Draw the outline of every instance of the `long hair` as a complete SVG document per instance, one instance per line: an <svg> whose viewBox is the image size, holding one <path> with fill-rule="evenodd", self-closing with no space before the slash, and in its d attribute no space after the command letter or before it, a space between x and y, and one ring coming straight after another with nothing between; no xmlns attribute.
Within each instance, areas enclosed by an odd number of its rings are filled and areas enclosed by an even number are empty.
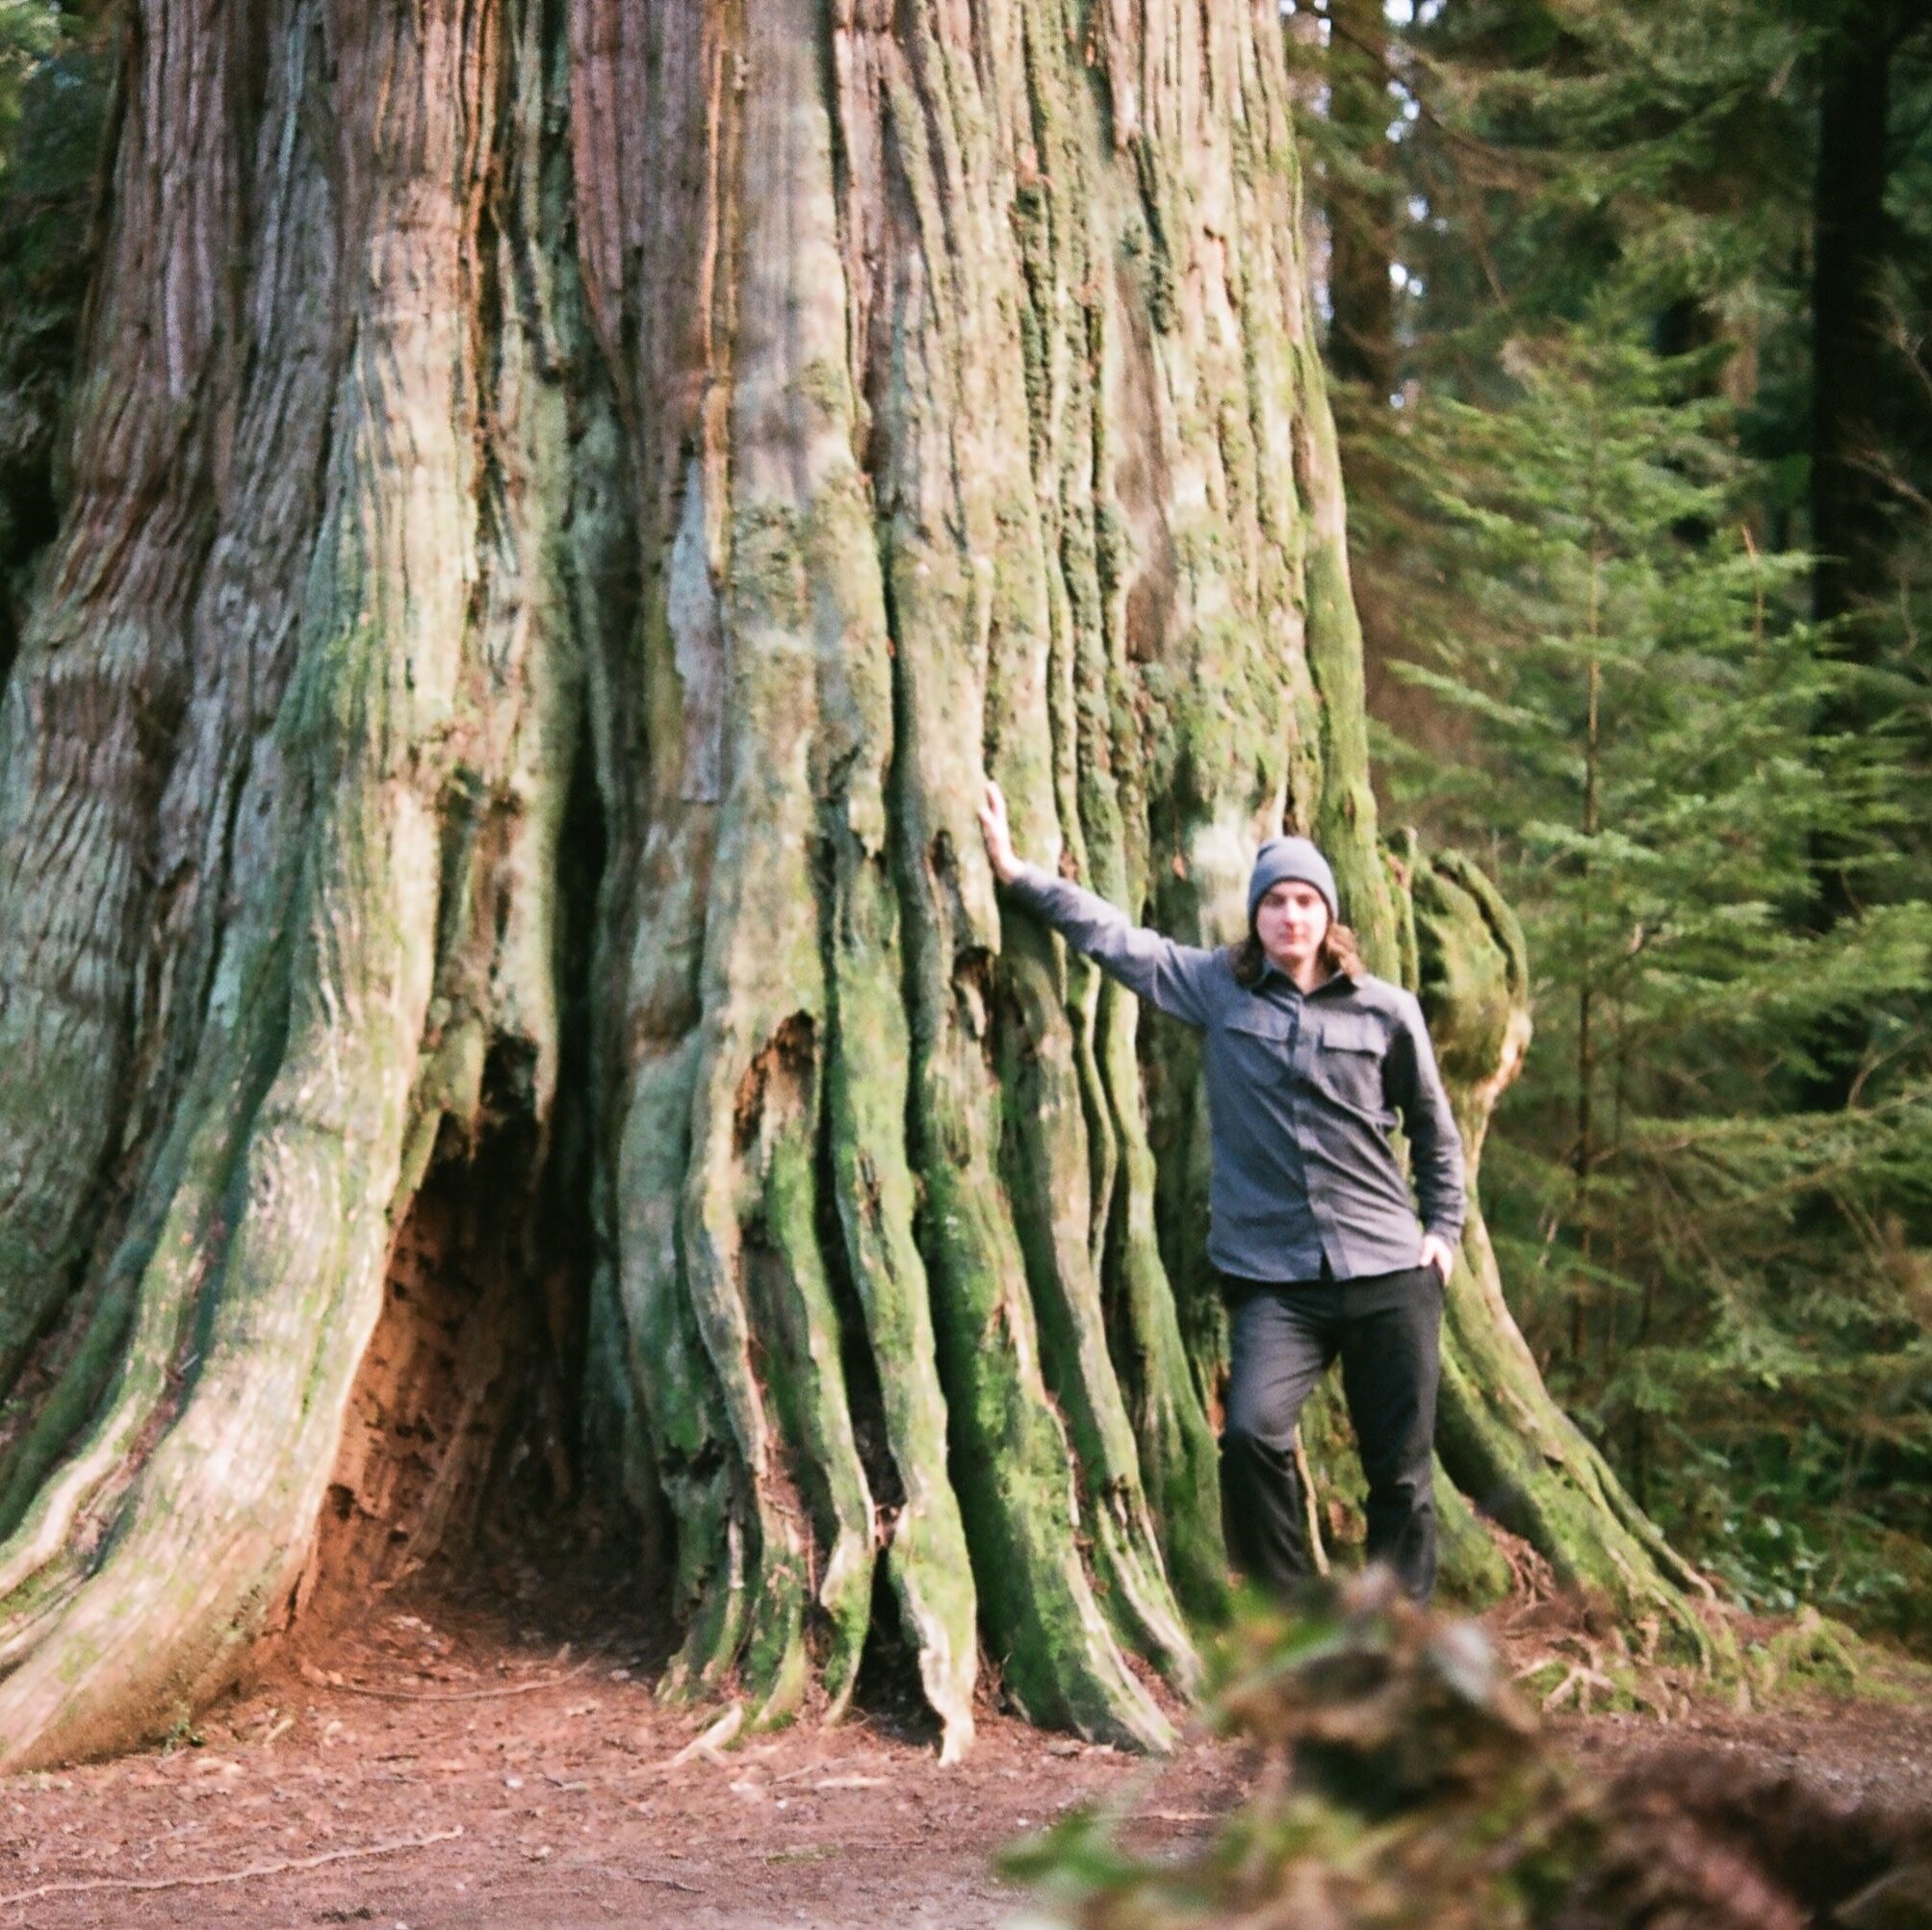
<svg viewBox="0 0 1932 1930"><path fill-rule="evenodd" d="M1356 937L1352 928L1331 918L1318 953L1318 961L1328 975L1339 974L1354 980L1363 970ZM1251 925L1248 937L1231 948L1231 967L1237 982L1250 991L1258 984L1269 960Z"/></svg>

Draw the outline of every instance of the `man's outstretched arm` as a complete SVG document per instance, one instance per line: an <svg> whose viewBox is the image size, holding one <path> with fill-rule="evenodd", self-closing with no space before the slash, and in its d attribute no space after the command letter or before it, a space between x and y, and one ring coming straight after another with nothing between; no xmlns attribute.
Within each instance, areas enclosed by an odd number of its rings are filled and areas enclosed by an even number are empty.
<svg viewBox="0 0 1932 1930"><path fill-rule="evenodd" d="M1004 800L996 785L989 782L979 814L991 864L1009 896L1055 928L1070 945L1148 1004L1196 1027L1206 1024L1205 974L1215 954L1201 948L1180 945L1152 931L1134 925L1121 910L1105 899L1019 858L1014 850Z"/></svg>

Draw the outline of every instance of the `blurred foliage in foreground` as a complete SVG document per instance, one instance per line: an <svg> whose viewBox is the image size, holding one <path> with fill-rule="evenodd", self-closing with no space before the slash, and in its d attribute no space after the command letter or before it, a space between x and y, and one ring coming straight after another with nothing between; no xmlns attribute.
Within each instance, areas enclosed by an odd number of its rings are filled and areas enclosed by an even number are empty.
<svg viewBox="0 0 1932 1930"><path fill-rule="evenodd" d="M1293 1617L1250 1618L1235 1634L1215 1712L1222 1728L1256 1746L1253 1790L1202 1849L1177 1860L1137 1857L1119 1846L1122 1816L1079 1813L1011 1854L1006 1873L1036 1885L1042 1902L1009 1930L1790 1930L1823 1921L1849 1930L1932 1923L1932 1817L1842 1804L1788 1777L1757 1777L1731 1759L1661 1748L1607 1780L1571 1757L1512 1689L1489 1637L1477 1624L1430 1616L1400 1598L1386 1576L1373 1571Z"/></svg>

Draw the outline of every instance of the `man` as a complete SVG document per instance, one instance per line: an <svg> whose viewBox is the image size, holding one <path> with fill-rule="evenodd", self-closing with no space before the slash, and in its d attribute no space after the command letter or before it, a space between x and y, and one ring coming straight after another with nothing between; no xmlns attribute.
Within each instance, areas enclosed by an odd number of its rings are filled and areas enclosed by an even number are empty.
<svg viewBox="0 0 1932 1930"><path fill-rule="evenodd" d="M1273 837L1258 852L1249 888L1249 935L1240 945L1210 950L1179 944L1132 923L1108 902L1017 857L999 787L989 783L979 815L991 862L1006 892L1143 1000L1203 1032L1212 1160L1207 1252L1230 1303L1231 1362L1222 1446L1224 1507L1231 1554L1251 1580L1285 1593L1311 1568L1292 1446L1301 1405L1336 1355L1369 1488L1367 1556L1390 1565L1414 1600L1430 1599L1436 1564L1431 1458L1442 1301L1466 1213L1462 1150L1417 1001L1409 992L1362 971L1353 936L1341 922L1333 871L1307 838ZM1399 1119L1412 1148L1414 1201L1390 1137Z"/></svg>

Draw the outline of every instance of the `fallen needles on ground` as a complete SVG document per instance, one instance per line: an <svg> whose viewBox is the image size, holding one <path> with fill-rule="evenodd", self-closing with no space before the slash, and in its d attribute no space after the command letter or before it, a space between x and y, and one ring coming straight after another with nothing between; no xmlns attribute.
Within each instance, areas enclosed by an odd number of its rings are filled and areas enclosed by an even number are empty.
<svg viewBox="0 0 1932 1930"><path fill-rule="evenodd" d="M451 1840L465 1834L462 1825L389 1842L337 1849L299 1859L287 1859L254 1865L233 1871L147 1878L103 1878L54 1880L27 1890L0 1895L0 1907L18 1905L52 1895L111 1891L155 1891L176 1888L208 1887L312 1869L339 1862L388 1855Z"/></svg>
<svg viewBox="0 0 1932 1930"><path fill-rule="evenodd" d="M434 1703L461 1702L507 1698L560 1686L585 1673L598 1659L592 1656L563 1674L535 1681L466 1690L431 1691L390 1688L344 1682L328 1684L349 1693L385 1700Z"/></svg>
<svg viewBox="0 0 1932 1930"><path fill-rule="evenodd" d="M675 1878L623 1870L621 1874L630 1880L643 1885L664 1888L690 1894L704 1894L702 1889Z"/></svg>

